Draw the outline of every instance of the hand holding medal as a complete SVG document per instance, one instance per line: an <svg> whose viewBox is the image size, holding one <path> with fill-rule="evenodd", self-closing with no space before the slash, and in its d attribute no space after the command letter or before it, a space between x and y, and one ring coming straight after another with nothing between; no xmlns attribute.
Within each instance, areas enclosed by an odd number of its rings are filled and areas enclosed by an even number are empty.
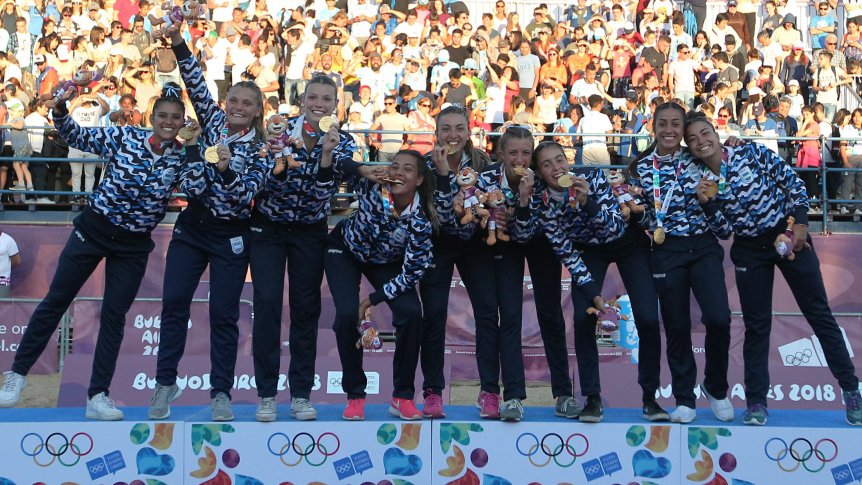
<svg viewBox="0 0 862 485"><path fill-rule="evenodd" d="M706 204L711 199L715 197L718 193L718 186L716 182L705 175L700 181L696 187L695 190L696 195L700 204Z"/></svg>
<svg viewBox="0 0 862 485"><path fill-rule="evenodd" d="M189 118L184 124L183 128L178 131L179 138L183 140L186 145L192 145L197 144L198 138L202 132L202 129L197 121Z"/></svg>
<svg viewBox="0 0 862 485"><path fill-rule="evenodd" d="M337 147L340 141L340 134L337 119L333 116L325 116L320 119L319 124L319 128L323 131L322 146L324 152L329 153Z"/></svg>

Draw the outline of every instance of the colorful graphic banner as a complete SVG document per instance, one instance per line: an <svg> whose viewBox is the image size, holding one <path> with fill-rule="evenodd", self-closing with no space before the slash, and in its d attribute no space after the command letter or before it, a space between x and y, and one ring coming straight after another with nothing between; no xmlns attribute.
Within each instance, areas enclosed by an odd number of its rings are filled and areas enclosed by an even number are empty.
<svg viewBox="0 0 862 485"><path fill-rule="evenodd" d="M862 481L862 454L858 446L858 431L845 425L837 412L786 411L774 413L767 427L743 426L738 422L725 424L704 416L689 425L644 422L633 410L607 412L604 423L593 425L554 417L550 409L528 415L527 420L517 424L475 419L463 419L407 422L389 419L384 405L366 407L366 422L345 422L340 419L341 406L320 406L318 421L305 422L285 418L273 423L252 422L253 405L236 407L237 422L209 423L209 408L187 408L175 413L175 421L155 422L142 420L143 409L129 410L126 421L98 422L80 420L81 408L49 412L45 410L12 410L0 415L0 453L6 466L0 467L0 484L59 483L145 483L150 485L201 484L259 485L284 483L347 484L515 485L573 483L595 485L627 484L780 485L794 483L848 485ZM477 410L461 407L448 409L459 417L475 416Z"/></svg>

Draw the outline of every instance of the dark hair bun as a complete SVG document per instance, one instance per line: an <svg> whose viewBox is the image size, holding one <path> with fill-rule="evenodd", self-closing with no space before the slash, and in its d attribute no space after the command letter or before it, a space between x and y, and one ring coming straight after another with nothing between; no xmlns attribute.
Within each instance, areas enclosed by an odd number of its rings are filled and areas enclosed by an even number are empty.
<svg viewBox="0 0 862 485"><path fill-rule="evenodd" d="M177 84L173 82L168 82L163 85L162 96L169 98L181 99L182 88Z"/></svg>

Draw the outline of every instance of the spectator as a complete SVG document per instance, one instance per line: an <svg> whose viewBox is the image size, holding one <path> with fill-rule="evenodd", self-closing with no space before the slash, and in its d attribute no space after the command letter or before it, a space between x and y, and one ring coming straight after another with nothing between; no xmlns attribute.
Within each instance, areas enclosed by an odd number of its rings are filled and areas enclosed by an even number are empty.
<svg viewBox="0 0 862 485"><path fill-rule="evenodd" d="M36 98L31 104L32 111L24 120L24 124L29 128L27 132L32 150L31 157L35 159L42 158L45 136L45 130L36 127L43 127L48 128L52 126L47 117L48 109L45 105L43 100ZM36 192L48 190L47 182L48 164L35 161L30 164L30 172L32 176L32 187ZM40 204L52 204L55 202L43 194L38 194L35 199L35 203Z"/></svg>
<svg viewBox="0 0 862 485"><path fill-rule="evenodd" d="M141 67L128 69L124 71L122 78L128 86L133 89L136 97L142 105L147 105L152 98L160 96L161 88L154 78L155 70L151 62L147 61Z"/></svg>
<svg viewBox="0 0 862 485"><path fill-rule="evenodd" d="M790 115L792 103L791 99L786 96L782 96L779 101L778 110L774 113L768 114L776 123L778 127L778 134L782 137L795 137L798 130L798 124L796 119ZM793 150L795 146L794 141L778 140L778 154L790 164L794 155Z"/></svg>
<svg viewBox="0 0 862 485"><path fill-rule="evenodd" d="M855 201L862 201L862 172L844 172L839 199L850 200L852 195ZM841 161L844 168L862 168L862 140L849 140L841 144ZM850 123L841 129L840 136L847 138L862 138L862 109L856 108L850 118ZM862 215L862 205L856 205L853 211L853 215ZM846 214L852 211L843 205L839 208L840 214Z"/></svg>
<svg viewBox="0 0 862 485"><path fill-rule="evenodd" d="M374 123L371 127L370 130L395 131L406 131L410 128L407 117L397 112L396 97L388 94L384 99L384 111L378 115ZM404 141L404 135L388 133L390 134L372 134L370 138L378 140L370 142L372 146L377 149L377 161L388 162L392 162L399 150L406 149Z"/></svg>
<svg viewBox="0 0 862 485"><path fill-rule="evenodd" d="M304 92L307 79L310 75L310 69L313 65L313 55L314 47L313 43L303 42L301 29L289 29L286 34L286 42L290 49L290 62L286 65L284 87L284 98L288 104L297 105L298 95Z"/></svg>
<svg viewBox="0 0 862 485"><path fill-rule="evenodd" d="M834 34L827 34L825 37L825 47L814 51L812 62L810 69L814 70L819 67L819 52L828 52L833 56L830 65L833 66L838 67L846 71L848 70L846 58L842 51L837 48L838 44L838 37Z"/></svg>
<svg viewBox="0 0 862 485"><path fill-rule="evenodd" d="M710 32L709 38L711 44L717 44L725 48L727 36L733 36L735 40L735 45L741 45L742 43L737 32L729 25L727 14L721 13L716 16L715 24Z"/></svg>
<svg viewBox="0 0 862 485"><path fill-rule="evenodd" d="M349 107L348 121L341 126L342 130L351 131L363 131L371 128L371 124L362 121L362 115L363 107L358 103L354 103ZM354 154L354 161L365 162L369 161L369 136L366 134L353 132L351 134L356 144L357 150Z"/></svg>
<svg viewBox="0 0 862 485"><path fill-rule="evenodd" d="M727 53L723 52L719 52L713 56L713 62L715 66L719 71L717 81L727 86L727 94L722 100L725 104L729 102L731 107L735 106L738 92L742 89L742 84L739 72L737 68L729 63Z"/></svg>
<svg viewBox="0 0 862 485"><path fill-rule="evenodd" d="M614 128L608 116L603 113L604 97L595 94L588 97L589 106L590 110L585 113L578 127L578 133L612 133ZM583 136L583 165L607 165L611 162L606 139L605 137L597 136Z"/></svg>
<svg viewBox="0 0 862 485"><path fill-rule="evenodd" d="M143 115L137 107L137 102L134 96L127 94L120 97L119 104L119 108L109 114L109 121L116 126L141 126Z"/></svg>
<svg viewBox="0 0 862 485"><path fill-rule="evenodd" d="M9 52L13 54L18 60L18 64L22 70L30 67L33 54L33 38L28 29L27 19L20 17L15 22L16 29L14 33L10 35L9 44Z"/></svg>
<svg viewBox="0 0 862 485"><path fill-rule="evenodd" d="M766 110L762 102L758 102L753 105L752 112L753 116L744 126L744 134L749 136L753 135L767 137L774 137L778 135L778 126L774 119L768 117ZM778 144L776 139L762 139L755 141L766 146L777 153L778 151Z"/></svg>
<svg viewBox="0 0 862 485"><path fill-rule="evenodd" d="M746 19L744 14L738 11L738 0L729 0L727 3L727 11L723 14L727 17L728 25L737 33L736 37L742 40L739 44L743 44L750 49L752 42L752 37L747 24Z"/></svg>
<svg viewBox="0 0 862 485"><path fill-rule="evenodd" d="M443 85L441 89L441 94L438 100L438 108L443 109L445 104L455 105L465 109L469 108L470 104L474 99L470 87L462 82L463 73L460 69L456 68L449 71L449 82Z"/></svg>
<svg viewBox="0 0 862 485"><path fill-rule="evenodd" d="M698 63L691 58L691 51L688 45L682 44L677 47L677 59L669 64L667 80L667 85L674 97L680 99L686 107L690 110L694 108L696 72L700 67Z"/></svg>
<svg viewBox="0 0 862 485"><path fill-rule="evenodd" d="M561 100L564 95L564 88L562 84L549 78L541 84L541 94L535 98L532 112L533 116L539 123L544 125L540 132L549 133L553 132L554 126L557 119L557 114Z"/></svg>
<svg viewBox="0 0 862 485"><path fill-rule="evenodd" d="M418 99L417 104L418 109L409 113L408 118L408 125L410 131L436 132L436 123L435 118L431 115L432 101L429 97L423 96ZM434 145L434 135L430 134L411 134L407 136L407 144L409 148L415 150L424 155L430 152Z"/></svg>
<svg viewBox="0 0 862 485"><path fill-rule="evenodd" d="M784 17L780 26L772 33L772 40L783 46L792 46L802 42L802 35L800 31L796 29L796 17L788 12Z"/></svg>
<svg viewBox="0 0 862 485"><path fill-rule="evenodd" d="M108 104L96 94L92 92L86 92L81 94L71 102L69 111L72 118L78 125L85 128L98 127L100 123L100 118L108 113ZM81 181L82 173L84 177L83 187L85 192L92 193L95 183L95 172L97 164L89 161L69 162L72 172L71 184L73 192L81 192L82 186ZM94 154L69 147L69 159L78 159L97 160L98 156ZM85 197L77 196L75 202L79 204L85 204Z"/></svg>
<svg viewBox="0 0 862 485"><path fill-rule="evenodd" d="M831 66L832 54L824 49L819 52L818 56L819 62L819 66L814 72L812 79L812 88L816 95L816 101L824 106L826 120L831 120L837 109L839 85L851 84L851 80L845 71L839 67Z"/></svg>
<svg viewBox="0 0 862 485"><path fill-rule="evenodd" d="M59 79L56 70L48 65L44 55L39 54L34 56L33 61L38 70L38 74L36 78L36 92L40 97L50 95L54 90L58 83Z"/></svg>
<svg viewBox="0 0 862 485"><path fill-rule="evenodd" d="M520 96L526 100L529 105L536 96L536 89L538 85L541 64L537 55L531 53L531 47L529 42L524 41L520 43L520 52L517 58L517 66L520 84Z"/></svg>
<svg viewBox="0 0 862 485"><path fill-rule="evenodd" d="M830 7L828 1L822 1L818 3L816 14L811 16L809 23L809 33L811 36L811 41L813 49L821 49L825 47L827 35L837 33L837 20L830 11Z"/></svg>
<svg viewBox="0 0 862 485"><path fill-rule="evenodd" d="M762 18L761 32L765 32L774 31L780 27L783 19L782 15L778 13L775 1L773 0L768 0L763 4L765 12Z"/></svg>
<svg viewBox="0 0 862 485"><path fill-rule="evenodd" d="M17 267L21 262L19 250L17 243L8 233L0 230L0 298L9 298L12 281L12 268Z"/></svg>

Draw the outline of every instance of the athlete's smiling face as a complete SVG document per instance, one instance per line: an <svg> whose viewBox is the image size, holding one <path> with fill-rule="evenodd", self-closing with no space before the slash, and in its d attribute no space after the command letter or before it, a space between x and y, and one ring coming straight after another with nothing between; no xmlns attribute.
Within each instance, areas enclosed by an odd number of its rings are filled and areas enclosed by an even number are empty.
<svg viewBox="0 0 862 485"><path fill-rule="evenodd" d="M569 169L568 160L564 153L559 147L551 145L551 146L540 147L536 152L535 156L536 164L536 173L545 183L549 188L559 191L563 189L557 181L561 176L568 173Z"/></svg>
<svg viewBox="0 0 862 485"><path fill-rule="evenodd" d="M226 100L226 109L227 119L231 127L241 130L250 127L256 116L262 115L262 109L261 100L254 90L244 87L235 86L228 92L228 96Z"/></svg>
<svg viewBox="0 0 862 485"><path fill-rule="evenodd" d="M424 179L420 174L419 160L409 154L399 153L388 168L388 176L393 179L401 181L401 184L396 183L390 184L390 190L394 195L403 194L408 194L412 196L416 190L422 183Z"/></svg>
<svg viewBox="0 0 862 485"><path fill-rule="evenodd" d="M659 154L665 155L673 153L679 149L683 138L685 125L684 116L681 109L666 108L657 112L655 116L654 125L655 135Z"/></svg>
<svg viewBox="0 0 862 485"><path fill-rule="evenodd" d="M685 131L685 137L686 143L694 156L703 160L710 159L723 149L717 133L711 123L705 119L690 122Z"/></svg>
<svg viewBox="0 0 862 485"><path fill-rule="evenodd" d="M163 102L156 108L151 116L151 123L156 137L163 141L171 140L175 138L179 129L184 125L184 110L181 104L170 102Z"/></svg>

